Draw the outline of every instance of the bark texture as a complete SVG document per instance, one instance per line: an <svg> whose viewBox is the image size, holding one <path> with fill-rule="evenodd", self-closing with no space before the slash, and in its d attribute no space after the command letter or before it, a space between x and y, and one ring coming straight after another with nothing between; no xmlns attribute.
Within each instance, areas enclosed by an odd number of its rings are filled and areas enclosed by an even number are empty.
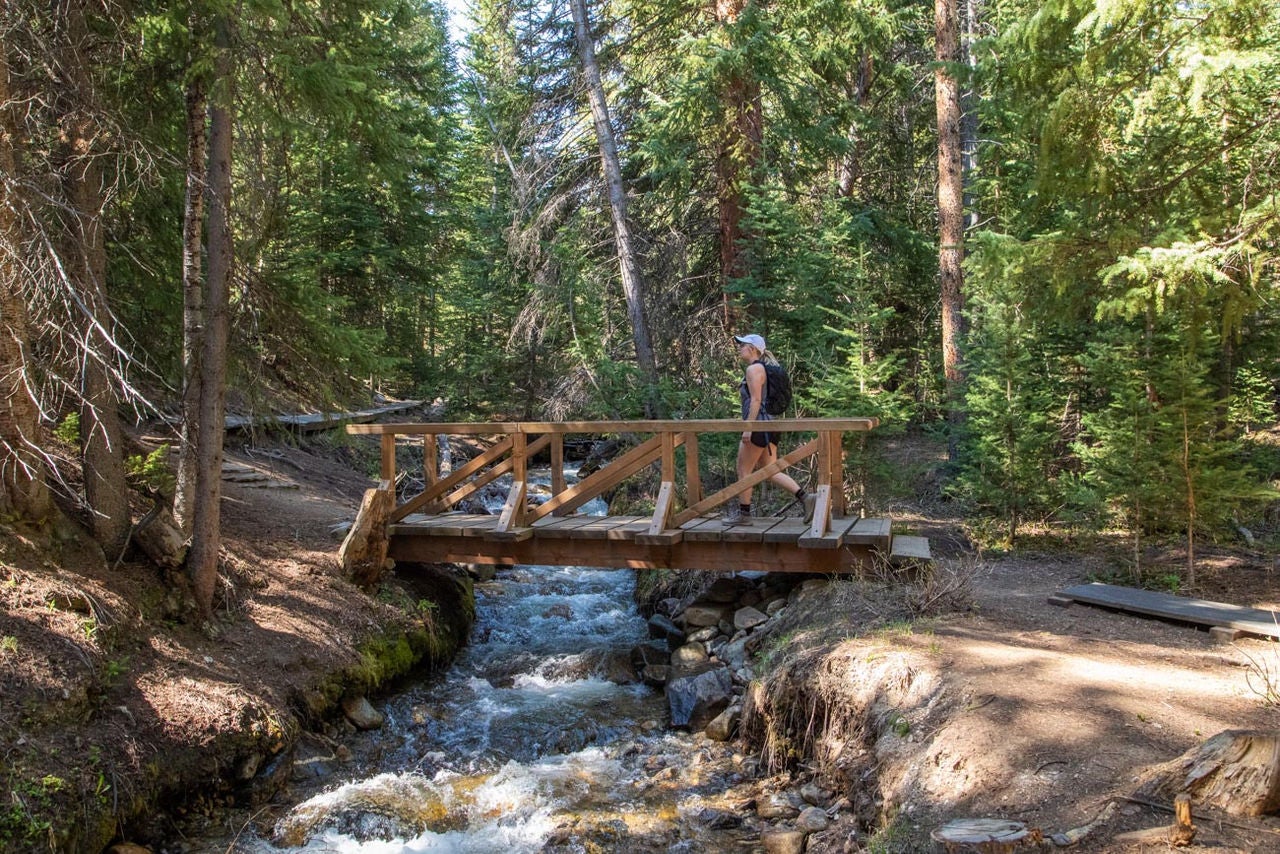
<svg viewBox="0 0 1280 854"><path fill-rule="evenodd" d="M204 617L212 614L220 550L220 508L225 409L225 388L229 300L234 253L230 219L232 138L231 89L233 75L230 22L222 17L216 22L214 87L217 94L210 112L208 187L208 271L204 303L205 326L202 353L197 441L196 496L193 516L192 539L187 568L197 603Z"/></svg>
<svg viewBox="0 0 1280 854"><path fill-rule="evenodd" d="M207 157L207 98L203 80L196 78L189 84L186 101L187 152L183 236L183 376L181 440L173 518L183 532L191 534L196 488L196 436L199 412L201 351L203 343L203 267L201 258Z"/></svg>
<svg viewBox="0 0 1280 854"><path fill-rule="evenodd" d="M760 85L749 72L740 71L724 82L723 99L726 120L716 158L718 226L722 287L750 272L749 255L746 250L747 237L742 226L745 211L744 185L749 183L761 161L763 146L763 124ZM736 24L751 0L714 0L712 10L717 23L725 28ZM726 326L733 327L735 320L726 288L724 300L724 315Z"/></svg>
<svg viewBox="0 0 1280 854"><path fill-rule="evenodd" d="M20 201L17 183L17 150L19 137L10 90L8 65L4 45L0 43L0 515L15 515L34 520L43 519L51 509L49 492L44 479L44 466L39 452L40 440L37 402L30 387L27 366L30 341L29 318L24 295L21 263L22 235L19 215Z"/></svg>
<svg viewBox="0 0 1280 854"><path fill-rule="evenodd" d="M385 566L389 543L386 530L389 517L395 506L395 495L390 481L381 481L378 487L366 491L355 520L339 550L339 561L344 577L361 587L370 587L377 584Z"/></svg>
<svg viewBox="0 0 1280 854"><path fill-rule="evenodd" d="M1140 794L1163 802L1172 800L1180 793L1189 794L1195 803L1219 808L1232 815L1255 816L1270 814L1280 810L1280 731L1227 730L1218 734L1157 771L1149 782L1141 787Z"/></svg>
<svg viewBox="0 0 1280 854"><path fill-rule="evenodd" d="M120 552L128 542L131 524L124 460L123 436L118 409L120 401L113 369L120 357L106 291L106 251L103 230L103 174L98 162L102 154L101 131L89 107L93 86L88 70L89 35L85 0L73 0L65 5L60 37L58 64L63 86L61 177L68 206L66 272L80 312L79 326L81 347L80 400L81 454L85 496L91 515L90 526L94 536L110 557Z"/></svg>
<svg viewBox="0 0 1280 854"><path fill-rule="evenodd" d="M938 142L939 273L940 278L942 343L949 421L958 421L961 410L961 395L964 379L961 363L960 343L963 332L963 275L964 241L961 117L959 85L954 70L959 59L959 21L957 0L935 0L936 50L935 90Z"/></svg>

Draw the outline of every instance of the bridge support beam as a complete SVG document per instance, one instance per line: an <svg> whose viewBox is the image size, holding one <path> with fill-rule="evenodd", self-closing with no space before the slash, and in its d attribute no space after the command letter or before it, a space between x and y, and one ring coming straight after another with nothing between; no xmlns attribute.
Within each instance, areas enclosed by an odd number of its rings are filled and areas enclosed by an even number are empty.
<svg viewBox="0 0 1280 854"><path fill-rule="evenodd" d="M463 536L411 535L402 533L392 538L389 556L399 562L434 563L469 563L489 565L571 565L628 569L695 569L719 572L758 571L814 573L857 573L870 564L874 550L869 546L855 544L833 549L801 548L785 543L681 541L662 545L620 541L534 538L516 542Z"/></svg>

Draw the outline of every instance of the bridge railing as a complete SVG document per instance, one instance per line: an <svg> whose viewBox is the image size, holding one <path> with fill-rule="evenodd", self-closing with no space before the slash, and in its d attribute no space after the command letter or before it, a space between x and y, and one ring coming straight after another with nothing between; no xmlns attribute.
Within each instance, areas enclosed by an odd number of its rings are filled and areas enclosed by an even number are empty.
<svg viewBox="0 0 1280 854"><path fill-rule="evenodd" d="M393 492L397 475L396 450L398 438L423 437L425 491L394 507L388 521L397 522L414 513L441 514L503 475L511 474L513 482L493 535L522 540L539 520L568 514L652 464L661 461L661 483L653 516L641 540L658 543L677 535L681 525L711 510L743 490L810 458L815 458L817 505L808 535L820 538L829 531L831 517L845 514L843 455L844 433L869 431L879 425L877 418L793 418L767 421L769 432L815 434L810 439L773 462L711 494L703 495L699 466L698 435L708 433L738 433L761 428L761 423L728 419L717 420L348 424L348 434L381 436L381 478ZM564 439L571 434L630 434L651 436L570 487L563 474ZM454 435L498 436L492 447L441 478L437 466L437 437ZM549 448L552 474L551 497L539 506L528 506L528 459ZM676 448L685 447L685 487L683 497L677 494Z"/></svg>

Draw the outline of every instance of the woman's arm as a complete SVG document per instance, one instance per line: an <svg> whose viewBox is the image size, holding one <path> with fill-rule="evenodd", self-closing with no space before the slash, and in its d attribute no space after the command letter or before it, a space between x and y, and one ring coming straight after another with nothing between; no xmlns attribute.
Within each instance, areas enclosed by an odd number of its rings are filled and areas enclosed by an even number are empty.
<svg viewBox="0 0 1280 854"><path fill-rule="evenodd" d="M747 416L747 421L754 421L758 419L761 411L766 381L766 372L763 365L758 363L753 363L747 367L745 377L750 397L749 408ZM750 438L750 431L743 433L743 438Z"/></svg>

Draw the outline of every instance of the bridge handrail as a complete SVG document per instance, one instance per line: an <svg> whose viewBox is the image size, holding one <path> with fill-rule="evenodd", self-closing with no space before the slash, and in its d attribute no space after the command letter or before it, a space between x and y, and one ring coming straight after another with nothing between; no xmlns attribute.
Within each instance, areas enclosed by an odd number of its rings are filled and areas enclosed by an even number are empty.
<svg viewBox="0 0 1280 854"><path fill-rule="evenodd" d="M749 422L733 419L694 419L688 420L587 421L567 422L486 422L351 424L346 427L349 434L398 435L416 435L437 434L460 435L603 433L703 432L712 433L758 430L761 422ZM879 419L872 417L852 418L779 418L767 422L769 431L777 432L832 431L859 432L872 430L879 425Z"/></svg>
<svg viewBox="0 0 1280 854"><path fill-rule="evenodd" d="M765 422L770 432L816 432L817 436L770 464L704 498L699 470L697 434L758 431L763 423L729 419L546 422L487 422L348 424L348 434L380 436L382 491L391 493L391 523L423 510L442 512L504 474L511 473L514 481L494 534L500 537L520 538L530 535L530 526L549 515L567 514L651 464L660 461L662 482L651 524L641 541L668 542L680 537L680 526L782 470L816 456L817 504L808 535L819 539L829 530L831 517L844 513L843 474L843 433L869 431L879 425L878 418L783 418ZM438 435L498 435L504 437L486 451L443 478L438 477L435 448L424 454L426 490L395 507L396 437L417 435L434 447ZM657 433L573 486L566 485L563 473L563 435L570 434ZM552 459L552 498L536 508L526 507L528 458L549 446ZM686 490L684 511L676 510L675 450L685 446Z"/></svg>

